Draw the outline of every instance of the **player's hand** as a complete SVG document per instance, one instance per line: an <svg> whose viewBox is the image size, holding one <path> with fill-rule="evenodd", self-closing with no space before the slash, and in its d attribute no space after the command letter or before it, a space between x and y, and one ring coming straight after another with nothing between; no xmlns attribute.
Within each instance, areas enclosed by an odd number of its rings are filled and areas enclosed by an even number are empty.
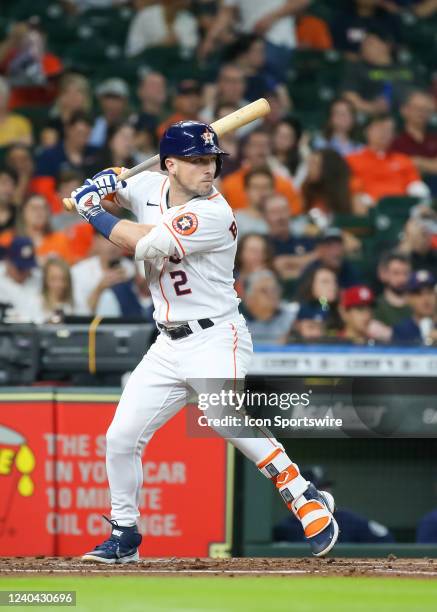
<svg viewBox="0 0 437 612"><path fill-rule="evenodd" d="M102 199L109 195L126 186L126 181L117 181L117 177L120 173L120 169L116 168L109 168L102 171L93 176L92 180L97 187L100 198Z"/></svg>
<svg viewBox="0 0 437 612"><path fill-rule="evenodd" d="M87 179L83 185L71 193L71 197L74 201L76 209L79 215L89 222L90 218L98 214L103 211L103 209L100 203L101 198L97 187L91 179Z"/></svg>

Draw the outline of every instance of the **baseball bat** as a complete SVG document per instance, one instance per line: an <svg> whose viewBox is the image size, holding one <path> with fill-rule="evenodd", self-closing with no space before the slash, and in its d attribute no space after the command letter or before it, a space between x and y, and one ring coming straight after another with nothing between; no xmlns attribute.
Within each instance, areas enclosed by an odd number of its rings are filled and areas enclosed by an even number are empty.
<svg viewBox="0 0 437 612"><path fill-rule="evenodd" d="M210 124L218 137L235 130L253 121L266 115L270 112L270 106L268 100L261 98ZM155 165L159 162L159 155L154 156L127 170L122 173L117 177L117 181L125 180L138 174L146 170ZM63 198L63 204L66 210L70 211L74 209L74 200L70 198Z"/></svg>

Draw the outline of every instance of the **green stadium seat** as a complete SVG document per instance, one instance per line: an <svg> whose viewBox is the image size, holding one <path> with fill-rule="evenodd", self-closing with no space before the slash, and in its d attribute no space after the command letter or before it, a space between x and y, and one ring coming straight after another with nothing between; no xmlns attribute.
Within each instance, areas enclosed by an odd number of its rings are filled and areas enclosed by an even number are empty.
<svg viewBox="0 0 437 612"><path fill-rule="evenodd" d="M374 233L374 224L372 219L368 217L363 217L351 214L338 214L334 216L332 224L333 226L338 227L349 232L359 238L366 238L372 236Z"/></svg>

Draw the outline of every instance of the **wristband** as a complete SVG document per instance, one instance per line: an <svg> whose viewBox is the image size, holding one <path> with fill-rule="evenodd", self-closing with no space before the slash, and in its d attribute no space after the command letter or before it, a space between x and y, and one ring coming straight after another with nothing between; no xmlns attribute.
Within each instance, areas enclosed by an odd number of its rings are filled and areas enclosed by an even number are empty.
<svg viewBox="0 0 437 612"><path fill-rule="evenodd" d="M89 218L89 223L102 235L109 240L109 237L115 225L116 225L122 220L106 211L102 210Z"/></svg>

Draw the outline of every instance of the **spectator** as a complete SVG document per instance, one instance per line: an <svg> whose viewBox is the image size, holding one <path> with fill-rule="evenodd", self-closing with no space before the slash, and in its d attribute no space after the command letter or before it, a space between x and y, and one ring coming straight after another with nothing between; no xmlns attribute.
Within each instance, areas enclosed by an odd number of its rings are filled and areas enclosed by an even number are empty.
<svg viewBox="0 0 437 612"><path fill-rule="evenodd" d="M404 120L404 131L395 138L392 144L392 150L410 156L418 172L424 175L429 175L425 179L432 191L433 195L437 195L437 137L436 133L427 129L435 108L435 104L431 96L425 92L416 90L409 95L400 110Z"/></svg>
<svg viewBox="0 0 437 612"><path fill-rule="evenodd" d="M287 342L317 341L324 338L327 332L326 325L327 313L321 306L317 306L310 304L302 304L299 309L290 335Z"/></svg>
<svg viewBox="0 0 437 612"><path fill-rule="evenodd" d="M95 255L79 262L72 267L73 291L74 298L77 305L77 313L85 316L94 314L103 291L108 288L113 288L134 276L134 267L132 263L123 257L120 249L99 235L95 235L94 246Z"/></svg>
<svg viewBox="0 0 437 612"><path fill-rule="evenodd" d="M263 204L267 197L273 193L274 185L274 179L272 174L268 167L260 168L249 171L245 176L244 181L245 191L248 203L246 208L236 212L235 216L237 223L239 238L249 233L253 233L266 234L268 229L262 213Z"/></svg>
<svg viewBox="0 0 437 612"><path fill-rule="evenodd" d="M339 543L391 543L395 541L393 536L387 527L373 520L370 520L360 515L349 509L343 508L336 508L335 513L335 518L338 523L340 532L339 539ZM287 517L274 527L273 532L273 538L275 541L300 542L304 542L304 536L298 520L292 515L288 513ZM314 465L303 468L301 473L304 478L311 481L317 489L327 491L331 494L335 484L329 477L323 466L318 465Z"/></svg>
<svg viewBox="0 0 437 612"><path fill-rule="evenodd" d="M142 321L153 322L153 304L151 300L146 279L144 277L144 262L135 262L142 265L142 270L136 265L134 277L108 288L104 289L97 303L96 312L96 316L130 319L141 319Z"/></svg>
<svg viewBox="0 0 437 612"><path fill-rule="evenodd" d="M260 270L249 275L245 281L244 294L244 300L240 307L246 319L254 344L284 344L287 338L295 316L293 310L280 301L281 293L279 284L273 272L266 270Z"/></svg>
<svg viewBox="0 0 437 612"><path fill-rule="evenodd" d="M214 113L217 107L227 105L234 107L238 109L249 102L244 98L244 94L246 87L246 79L242 69L238 66L234 64L223 64L220 68L217 78L217 83L206 89L205 96L207 100L207 104L201 113L202 118L205 122L210 123L215 119Z"/></svg>
<svg viewBox="0 0 437 612"><path fill-rule="evenodd" d="M235 287L240 297L244 292L244 285L246 278L255 272L266 269L272 270L273 265L271 247L265 236L257 234L246 234L238 243L234 269L236 278Z"/></svg>
<svg viewBox="0 0 437 612"><path fill-rule="evenodd" d="M366 131L367 146L361 151L348 156L347 160L355 180L355 188L365 195L370 205L374 204L381 198L387 196L402 196L406 195L424 197L429 196L429 189L422 181L411 159L404 154L391 151L395 127L393 118L389 115L379 115L370 119Z"/></svg>
<svg viewBox="0 0 437 612"><path fill-rule="evenodd" d="M326 51L333 48L333 42L329 26L323 19L311 14L300 14L297 19L297 37L298 47L301 49L311 49L321 51Z"/></svg>
<svg viewBox="0 0 437 612"><path fill-rule="evenodd" d="M204 58L213 51L222 36L226 34L236 22L240 24L240 29L246 33L254 33L264 37L267 43L267 59L269 68L273 74L283 76L288 68L292 55L292 50L297 46L296 42L295 23L294 16L309 5L309 0L264 0L264 2L254 2L250 0L224 0L216 19L207 33L200 49L200 56Z"/></svg>
<svg viewBox="0 0 437 612"><path fill-rule="evenodd" d="M395 40L399 38L399 29L397 19L390 14L382 5L381 0L355 0L347 3L347 8L340 9L333 22L332 27L332 31L335 48L340 51L345 52L350 59L357 59L361 45L368 33L374 31L376 27L386 34L387 37Z"/></svg>
<svg viewBox="0 0 437 612"><path fill-rule="evenodd" d="M76 113L90 113L92 98L88 79L81 75L73 72L62 77L59 88L59 92L54 104L49 112L49 120L40 135L40 142L43 147L51 147L55 145L65 137L65 126Z"/></svg>
<svg viewBox="0 0 437 612"><path fill-rule="evenodd" d="M425 269L434 274L437 269L437 251L433 241L437 232L437 213L428 207L417 207L413 212L411 217L407 222L405 226L402 239L399 244L398 249L409 257L413 270Z"/></svg>
<svg viewBox="0 0 437 612"><path fill-rule="evenodd" d="M317 258L305 268L300 277L299 282L299 288L303 280L307 278L309 274L319 267L327 267L335 273L339 287L345 289L353 286L359 284L359 276L353 264L346 259L345 245L341 229L330 227L325 230L320 239L317 248Z"/></svg>
<svg viewBox="0 0 437 612"><path fill-rule="evenodd" d="M103 168L111 167L128 168L132 167L136 164L135 131L133 127L127 123L116 125L108 134L108 145L101 152L100 156L97 158L91 173L94 174L98 172Z"/></svg>
<svg viewBox="0 0 437 612"><path fill-rule="evenodd" d="M326 329L333 330L338 330L342 324L338 311L339 293L339 287L336 273L330 268L322 265L312 269L303 279L299 286L295 296L298 302L317 309L321 308L326 315L325 322Z"/></svg>
<svg viewBox="0 0 437 612"><path fill-rule="evenodd" d="M388 326L392 327L402 320L410 315L411 311L407 303L406 296L406 285L411 272L411 265L407 256L397 252L390 252L383 255L380 259L378 266L378 273L379 279L383 285L383 292L377 299L374 314L374 319Z"/></svg>
<svg viewBox="0 0 437 612"><path fill-rule="evenodd" d="M32 130L32 126L29 120L16 113L9 112L8 108L10 96L10 90L6 78L0 77L0 147L5 147L13 144L20 143L26 145L31 145L33 140Z"/></svg>
<svg viewBox="0 0 437 612"><path fill-rule="evenodd" d="M387 10L395 14L409 10L417 17L422 18L432 17L437 12L437 0L383 0L384 6Z"/></svg>
<svg viewBox="0 0 437 612"><path fill-rule="evenodd" d="M198 43L197 21L188 10L190 4L188 0L161 0L161 2L152 2L148 0L134 0L133 4L136 12L130 24L126 42L126 57L136 56L150 47L179 45L188 51L193 51Z"/></svg>
<svg viewBox="0 0 437 612"><path fill-rule="evenodd" d="M172 124L180 121L189 120L199 120L199 114L202 107L202 94L201 87L198 81L192 79L188 79L180 82L177 87L177 91L173 101L174 113L160 124L157 132L160 139L167 128Z"/></svg>
<svg viewBox="0 0 437 612"><path fill-rule="evenodd" d="M410 90L416 86L414 69L404 66L400 67L393 59L391 42L383 31L376 30L367 33L361 45L360 61L349 64L342 87L343 96L351 102L357 111L371 115L376 115L398 108Z"/></svg>
<svg viewBox="0 0 437 612"><path fill-rule="evenodd" d="M34 246L40 265L50 256L57 256L62 258L67 261L71 261L71 247L68 243L65 236L62 232L54 232L51 226L51 221L50 208L46 199L42 195L32 194L23 202L19 224L22 234L30 238Z"/></svg>
<svg viewBox="0 0 437 612"><path fill-rule="evenodd" d="M51 257L45 261L42 271L42 289L40 299L40 311L37 316L41 322L50 322L57 323L62 322L65 315L70 315L75 314L75 308L73 300L71 275L69 266L63 259Z"/></svg>
<svg viewBox="0 0 437 612"><path fill-rule="evenodd" d="M93 126L89 140L89 144L98 148L102 147L107 143L109 134L122 123L125 121L128 114L129 92L129 88L125 81L119 78L110 78L100 84L96 89L96 94L103 114L97 117Z"/></svg>
<svg viewBox="0 0 437 612"><path fill-rule="evenodd" d="M222 182L222 193L234 210L247 207L247 197L244 190L244 176L251 170L258 169L267 165L271 152L271 146L269 134L261 129L257 129L248 135L242 149L242 164L240 169L224 178ZM301 204L300 197L293 185L292 181L278 174L274 174L274 188L276 192L283 194L287 198L292 214L297 216L301 211Z"/></svg>
<svg viewBox="0 0 437 612"><path fill-rule="evenodd" d="M308 213L315 209L330 217L335 214L351 214L360 212L360 198L351 194L351 172L347 162L342 158L340 154L330 149L322 149L311 153L308 160L307 175L301 189L303 201L304 211Z"/></svg>
<svg viewBox="0 0 437 612"><path fill-rule="evenodd" d="M12 240L7 250L5 262L0 262L0 303L11 305L6 314L9 322L28 322L33 320L34 314L38 309L40 290L40 277L32 242L29 238L18 236Z"/></svg>
<svg viewBox="0 0 437 612"><path fill-rule="evenodd" d="M229 154L223 157L223 163L220 175L220 180L221 180L238 169L240 164L239 154L238 129L225 134L220 137L220 147ZM220 119L238 110L238 108L230 105L223 104L217 107L215 114L216 118Z"/></svg>
<svg viewBox="0 0 437 612"><path fill-rule="evenodd" d="M339 311L341 317L343 321L343 328L338 334L338 336L351 341L356 344L366 344L371 338L368 332L368 329L372 319L372 308L374 301L374 295L372 291L369 287L362 285L355 285L343 291L341 295Z"/></svg>
<svg viewBox="0 0 437 612"><path fill-rule="evenodd" d="M437 341L436 314L437 301L435 288L436 282L435 278L428 270L420 270L412 273L406 286L407 298L409 304L412 312L411 316L403 320L394 326L393 331L393 341L398 343L419 344L431 344Z"/></svg>
<svg viewBox="0 0 437 612"><path fill-rule="evenodd" d="M293 236L290 228L291 220L289 206L286 198L279 194L272 194L265 198L263 206L263 212L265 221L268 227L268 238L273 251L274 258L273 263L275 269L282 281L297 278L305 267L316 258L315 241L310 238Z"/></svg>
<svg viewBox="0 0 437 612"><path fill-rule="evenodd" d="M358 151L362 148L362 144L357 141L356 134L356 114L354 106L350 101L343 98L338 98L330 104L328 120L324 128L322 133L315 138L312 144L315 149L321 149L328 148L332 149L342 156L346 156L350 154Z"/></svg>
<svg viewBox="0 0 437 612"><path fill-rule="evenodd" d="M31 188L31 181L34 171L34 160L30 146L22 144L16 144L9 147L5 154L5 166L14 173L14 182L16 179L16 184L13 199L16 206L20 206Z"/></svg>
<svg viewBox="0 0 437 612"><path fill-rule="evenodd" d="M9 169L4 168L0 168L0 260L5 256L5 251L12 241L13 235L13 230L15 226L17 208L14 199L14 194L16 190L17 182L17 178L15 172Z"/></svg>
<svg viewBox="0 0 437 612"><path fill-rule="evenodd" d="M138 133L141 133L144 129L153 134L156 139L156 134L167 98L167 84L165 76L159 72L153 71L148 71L141 79L137 92L140 103L140 107L139 114L133 117L133 122Z"/></svg>
<svg viewBox="0 0 437 612"><path fill-rule="evenodd" d="M58 177L61 170L69 168L87 175L87 170L95 161L97 153L97 149L88 144L92 124L88 116L80 112L74 114L65 125L65 138L55 146L45 149L37 156L36 173L37 176L43 176L52 177L52 192L55 188L55 181Z"/></svg>
<svg viewBox="0 0 437 612"><path fill-rule="evenodd" d="M306 171L306 161L309 153L304 143L301 123L297 119L291 118L284 118L279 120L273 127L272 138L272 155L269 159L271 169L275 172L283 175L292 179L295 186L300 187L305 177Z"/></svg>
<svg viewBox="0 0 437 612"><path fill-rule="evenodd" d="M289 112L291 104L288 91L285 85L276 79L266 67L265 41L261 37L254 34L247 34L238 38L238 39L227 52L227 56L229 61L240 67L246 79L246 88L244 97L250 102L266 96L272 93L276 94L280 102L283 113Z"/></svg>

